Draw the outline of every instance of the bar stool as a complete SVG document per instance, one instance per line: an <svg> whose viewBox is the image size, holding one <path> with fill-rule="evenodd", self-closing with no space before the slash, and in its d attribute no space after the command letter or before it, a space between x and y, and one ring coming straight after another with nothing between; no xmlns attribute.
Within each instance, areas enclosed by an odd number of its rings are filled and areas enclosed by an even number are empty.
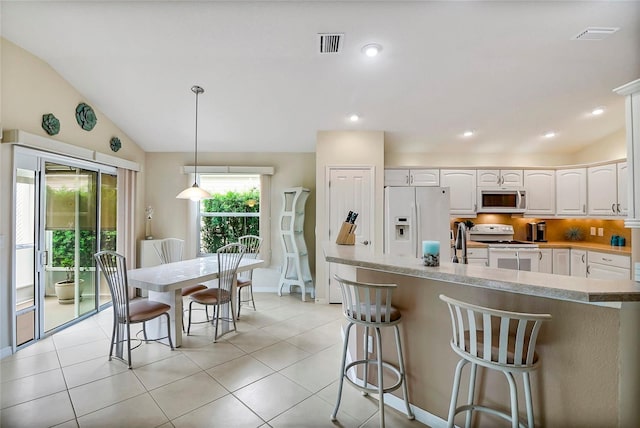
<svg viewBox="0 0 640 428"><path fill-rule="evenodd" d="M399 310L391 305L392 293L396 286L395 284L382 284L360 283L344 279L334 275L341 288L343 314L349 322L345 332L337 402L331 417L331 421L336 421L341 399L344 379L348 381L365 395L369 393L377 393L379 397L379 407L380 427L384 428L385 424L384 413L384 394L395 390L402 386L408 419L413 420L414 416L409 404L405 370L401 344L400 332L398 326L401 321L401 314ZM363 350L365 358L356 360L346 364L350 330L354 323L365 327L364 344ZM394 327L397 353L398 357L398 367L382 360L382 349L380 328ZM371 329L375 330L376 358L368 358L369 334ZM384 387L383 368L387 368L396 376L397 380L393 385ZM377 368L377 386L369 385L368 370L370 363ZM358 366L363 366L363 381L350 378L348 374L351 369Z"/></svg>
<svg viewBox="0 0 640 428"><path fill-rule="evenodd" d="M522 374L524 387L527 416L527 427L534 428L534 422L530 377L530 373L538 368L540 361L535 351L536 340L543 321L551 319L551 314L518 313L486 308L456 300L440 294L439 298L448 304L453 330L451 347L461 358L456 368L448 417L448 427L453 427L455 415L461 412L467 412L465 427L470 428L473 411L490 413L511 422L513 428L525 425L519 421L517 392L514 374ZM511 414L492 408L474 403L475 384L478 365L503 372L508 380L510 390ZM457 406L462 370L467 363L471 363L469 385L468 404Z"/></svg>

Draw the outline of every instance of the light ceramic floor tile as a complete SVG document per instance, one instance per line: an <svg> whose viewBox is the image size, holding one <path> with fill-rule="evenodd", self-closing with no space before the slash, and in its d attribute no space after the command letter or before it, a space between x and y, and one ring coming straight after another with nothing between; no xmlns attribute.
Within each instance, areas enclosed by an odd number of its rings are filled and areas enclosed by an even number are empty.
<svg viewBox="0 0 640 428"><path fill-rule="evenodd" d="M280 341L279 339L260 330L256 330L245 333L242 333L230 339L228 341L247 353L251 353L263 348L270 346Z"/></svg>
<svg viewBox="0 0 640 428"><path fill-rule="evenodd" d="M128 371L80 386L70 389L69 392L76 412L79 416L87 414L116 403L136 396L146 392L144 386L129 369Z"/></svg>
<svg viewBox="0 0 640 428"><path fill-rule="evenodd" d="M167 418L149 394L142 394L78 418L80 428L89 427L134 427L139 428L152 427L156 427L167 422Z"/></svg>
<svg viewBox="0 0 640 428"><path fill-rule="evenodd" d="M323 326L305 332L299 335L288 338L287 341L299 348L311 353L318 352L326 348L342 342L339 326L329 329L327 329Z"/></svg>
<svg viewBox="0 0 640 428"><path fill-rule="evenodd" d="M147 389L150 390L187 377L202 370L202 369L181 353L173 357L165 359L140 367L133 369L134 373L142 382Z"/></svg>
<svg viewBox="0 0 640 428"><path fill-rule="evenodd" d="M148 364L168 358L172 357L177 354L174 350L173 352L170 347L156 342L141 343L136 349L132 349L132 364L133 368L139 367ZM132 342L132 347L136 345Z"/></svg>
<svg viewBox="0 0 640 428"><path fill-rule="evenodd" d="M80 428L76 419L74 419L69 421L68 421L58 425L56 425L52 428Z"/></svg>
<svg viewBox="0 0 640 428"><path fill-rule="evenodd" d="M329 351L317 354L296 363L282 370L280 373L307 389L315 393L326 387L339 378L340 370L339 359L337 361L331 348Z"/></svg>
<svg viewBox="0 0 640 428"><path fill-rule="evenodd" d="M396 428L423 428L426 426L419 421L407 419L407 415L387 406L386 405L384 414L385 420L385 425ZM377 412L367 421L362 426L362 428L378 428L380 425L379 413Z"/></svg>
<svg viewBox="0 0 640 428"><path fill-rule="evenodd" d="M303 359L308 358L311 354L287 342L280 342L270 346L259 350L251 354L255 358L261 361L270 367L275 370L280 370Z"/></svg>
<svg viewBox="0 0 640 428"><path fill-rule="evenodd" d="M249 355L243 356L212 368L207 371L214 378L230 391L234 391L273 373L273 369Z"/></svg>
<svg viewBox="0 0 640 428"><path fill-rule="evenodd" d="M99 340L110 339L101 329L97 328L89 329L84 329L78 330L73 333L65 331L53 335L53 339L56 349L60 350L66 348L85 344Z"/></svg>
<svg viewBox="0 0 640 428"><path fill-rule="evenodd" d="M378 408L378 401L368 396L363 396L360 391L353 387L345 381L340 405L338 413L338 420L344 413L363 423L376 413ZM332 406L335 406L337 400L338 386L338 381L336 381L316 394L316 396L324 400Z"/></svg>
<svg viewBox="0 0 640 428"><path fill-rule="evenodd" d="M213 426L217 427L252 428L263 426L264 421L232 395L227 395L213 402L201 407L196 410L171 421L176 428L196 428Z"/></svg>
<svg viewBox="0 0 640 428"><path fill-rule="evenodd" d="M0 365L0 381L5 382L55 369L60 368L58 357L56 351L51 351L23 358L9 360L5 362L3 359Z"/></svg>
<svg viewBox="0 0 640 428"><path fill-rule="evenodd" d="M169 419L173 419L221 397L229 393L228 391L205 372L199 372L191 376L150 391L151 395Z"/></svg>
<svg viewBox="0 0 640 428"><path fill-rule="evenodd" d="M331 421L331 415L334 408L324 401L314 396L312 396L268 422L271 427L276 428L296 428L300 427L311 428L336 427L355 428L361 425L357 420L347 415L340 415L340 418L335 423Z"/></svg>
<svg viewBox="0 0 640 428"><path fill-rule="evenodd" d="M52 337L48 337L38 341L20 350L14 354L6 357L2 359L2 363L3 363L16 359L34 356L35 355L53 351L57 350L56 349Z"/></svg>
<svg viewBox="0 0 640 428"><path fill-rule="evenodd" d="M245 352L234 345L226 342L212 343L211 344L193 349L183 348L181 352L202 369L208 369L245 355Z"/></svg>
<svg viewBox="0 0 640 428"><path fill-rule="evenodd" d="M0 384L0 408L4 408L62 391L66 391L66 386L61 369L55 369L53 370L22 378Z"/></svg>
<svg viewBox="0 0 640 428"><path fill-rule="evenodd" d="M271 375L236 391L234 395L254 411L263 419L267 421L292 407L310 396L310 392L277 372Z"/></svg>
<svg viewBox="0 0 640 428"><path fill-rule="evenodd" d="M63 391L11 407L3 410L0 414L0 426L4 427L19 428L23 427L27 428L51 426L57 425L75 418L74 412L67 392Z"/></svg>
<svg viewBox="0 0 640 428"><path fill-rule="evenodd" d="M128 367L120 361L114 360L109 361L106 356L104 356L61 368L63 372L68 388L72 388L127 371Z"/></svg>
<svg viewBox="0 0 640 428"><path fill-rule="evenodd" d="M91 359L102 357L106 360L108 358L110 346L110 342L107 338L102 340L94 341L89 343L76 346L63 348L58 350L58 354L62 367L68 366Z"/></svg>

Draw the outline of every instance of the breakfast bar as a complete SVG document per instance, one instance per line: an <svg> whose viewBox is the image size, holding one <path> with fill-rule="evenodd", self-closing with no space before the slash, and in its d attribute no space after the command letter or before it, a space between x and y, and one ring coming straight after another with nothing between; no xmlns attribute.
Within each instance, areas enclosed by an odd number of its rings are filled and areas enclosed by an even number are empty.
<svg viewBox="0 0 640 428"><path fill-rule="evenodd" d="M325 243L324 254L327 262L353 268L353 279L364 282L394 283L399 285L393 296L393 304L402 312L403 320L402 326L410 401L416 409L416 418L430 426L442 426L446 419L457 357L450 348L451 323L446 305L437 298L441 294L485 306L514 311L551 314L553 318L542 327L536 348L541 360L541 368L532 375L533 402L536 421L538 426L617 427L637 426L640 412L640 284L629 280L600 280L441 262L440 267L425 267L420 259L375 254L367 247L358 245L348 246ZM490 373L481 373L479 380L484 386L485 393L479 397L479 401L507 408L510 399L505 377ZM495 421L482 414L478 426L489 426ZM384 400L394 407L393 400ZM520 402L520 414L525 412Z"/></svg>

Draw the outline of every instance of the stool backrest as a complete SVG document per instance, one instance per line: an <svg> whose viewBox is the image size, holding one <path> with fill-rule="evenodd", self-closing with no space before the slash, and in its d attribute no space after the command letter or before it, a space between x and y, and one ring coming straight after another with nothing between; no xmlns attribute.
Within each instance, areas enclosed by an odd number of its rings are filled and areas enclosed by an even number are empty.
<svg viewBox="0 0 640 428"><path fill-rule="evenodd" d="M391 324L399 319L392 315L394 310L391 306L393 289L397 288L395 284L385 284L363 283L344 279L334 274L334 276L340 287L342 295L342 307L344 316L352 322L363 324Z"/></svg>
<svg viewBox="0 0 640 428"><path fill-rule="evenodd" d="M129 321L129 301L127 269L125 257L113 251L102 251L94 255L98 266L106 278L111 294L114 314L114 318L120 323Z"/></svg>
<svg viewBox="0 0 640 428"><path fill-rule="evenodd" d="M458 354L465 354L472 357L480 363L487 362L492 364L513 367L523 367L536 365L535 347L539 331L543 321L551 319L551 315L511 312L483 307L456 300L440 294L439 298L448 304L452 325L452 337L451 346Z"/></svg>
<svg viewBox="0 0 640 428"><path fill-rule="evenodd" d="M222 247L217 250L217 254L219 271L218 283L219 288L230 292L234 281L239 264L244 254L246 249L243 245L237 243L233 243Z"/></svg>

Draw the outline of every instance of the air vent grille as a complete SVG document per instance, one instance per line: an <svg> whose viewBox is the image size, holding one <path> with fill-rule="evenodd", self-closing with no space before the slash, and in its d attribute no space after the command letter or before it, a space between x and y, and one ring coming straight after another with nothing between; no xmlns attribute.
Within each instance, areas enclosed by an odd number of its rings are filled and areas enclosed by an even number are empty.
<svg viewBox="0 0 640 428"><path fill-rule="evenodd" d="M602 40L606 38L619 30L619 28L613 27L590 27L577 34L572 40Z"/></svg>
<svg viewBox="0 0 640 428"><path fill-rule="evenodd" d="M340 33L318 33L319 45L319 53L324 54L335 54L341 51L344 35Z"/></svg>

